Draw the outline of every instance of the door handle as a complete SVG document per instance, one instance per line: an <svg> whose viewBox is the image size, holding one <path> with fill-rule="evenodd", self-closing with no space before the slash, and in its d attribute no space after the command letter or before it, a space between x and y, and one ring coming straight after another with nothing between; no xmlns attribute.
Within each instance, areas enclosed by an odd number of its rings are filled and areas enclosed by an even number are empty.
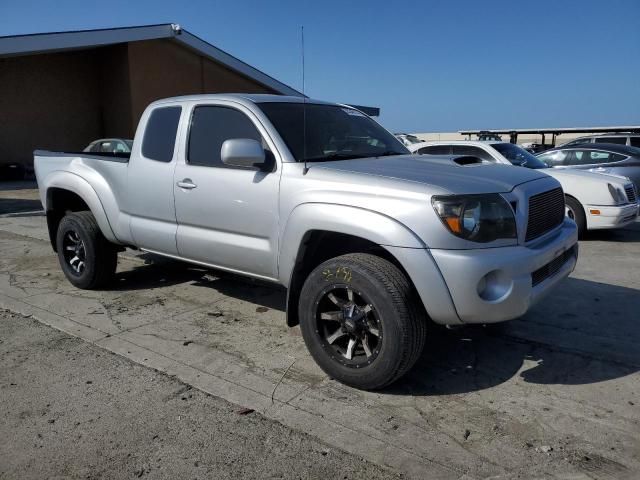
<svg viewBox="0 0 640 480"><path fill-rule="evenodd" d="M186 178L181 181L177 182L177 186L184 189L193 189L197 187L197 185L193 183L191 179L187 178Z"/></svg>

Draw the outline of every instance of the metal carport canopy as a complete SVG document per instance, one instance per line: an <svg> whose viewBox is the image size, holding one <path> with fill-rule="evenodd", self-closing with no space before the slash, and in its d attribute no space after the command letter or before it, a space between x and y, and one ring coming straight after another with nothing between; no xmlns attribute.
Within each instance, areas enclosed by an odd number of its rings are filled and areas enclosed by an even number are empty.
<svg viewBox="0 0 640 480"><path fill-rule="evenodd" d="M600 127L586 127L564 128L544 128L522 129L493 129L471 130L463 130L457 132L463 135L470 135L482 133L507 134L555 134L557 135L565 133L616 133L621 132L640 133L640 125L633 126L622 126Z"/></svg>

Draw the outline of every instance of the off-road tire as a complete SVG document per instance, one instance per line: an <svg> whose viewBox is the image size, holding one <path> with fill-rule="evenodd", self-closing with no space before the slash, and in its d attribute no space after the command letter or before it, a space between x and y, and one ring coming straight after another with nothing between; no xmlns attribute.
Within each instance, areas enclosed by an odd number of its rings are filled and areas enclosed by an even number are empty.
<svg viewBox="0 0 640 480"><path fill-rule="evenodd" d="M106 286L112 279L115 273L117 264L117 251L115 246L106 240L101 231L93 214L89 211L71 212L64 216L59 224L56 236L56 243L58 258L62 269L67 279L75 286L81 289L98 289ZM84 266L81 272L76 271L65 254L69 245L68 234L75 232L74 237L79 238L83 245L84 257Z"/></svg>
<svg viewBox="0 0 640 480"><path fill-rule="evenodd" d="M425 345L427 317L423 306L410 282L400 269L387 260L371 254L356 253L340 256L326 261L313 270L305 281L301 291L299 306L300 327L307 348L318 365L332 378L355 388L366 390L377 390L392 384L410 370L420 356ZM318 306L323 297L323 292L335 285L340 289L347 285L374 307L382 332L379 339L377 356L368 365L350 366L343 365L344 359L327 352L327 338L320 333Z"/></svg>

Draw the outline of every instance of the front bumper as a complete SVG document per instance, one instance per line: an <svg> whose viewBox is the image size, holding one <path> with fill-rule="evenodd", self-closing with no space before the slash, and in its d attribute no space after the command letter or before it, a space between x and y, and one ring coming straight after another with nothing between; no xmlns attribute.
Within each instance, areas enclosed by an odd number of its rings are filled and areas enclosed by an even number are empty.
<svg viewBox="0 0 640 480"><path fill-rule="evenodd" d="M575 267L578 255L577 228L574 222L567 219L555 235L533 246L520 246L467 250L430 250L431 254L437 265L448 288L459 319L464 323L494 323L509 320L523 315L534 304L553 289L555 285L570 274ZM439 323L450 323L436 318L432 318Z"/></svg>
<svg viewBox="0 0 640 480"><path fill-rule="evenodd" d="M587 218L587 229L606 229L623 227L636 221L639 213L640 206L637 204L630 204L622 206L592 206L586 205L585 210ZM600 212L597 214L591 213L595 211Z"/></svg>

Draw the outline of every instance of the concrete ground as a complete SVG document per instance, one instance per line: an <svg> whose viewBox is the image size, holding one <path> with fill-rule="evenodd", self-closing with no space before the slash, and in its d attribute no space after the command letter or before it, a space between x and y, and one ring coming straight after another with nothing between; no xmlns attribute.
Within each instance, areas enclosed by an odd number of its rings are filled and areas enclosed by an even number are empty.
<svg viewBox="0 0 640 480"><path fill-rule="evenodd" d="M48 241L43 217L27 214L0 218L0 306L32 317L142 365L176 376L181 382L242 407L248 407L295 430L302 431L331 446L413 478L605 478L640 478L640 348L640 223L619 231L599 233L582 242L577 270L553 293L521 319L494 328L466 328L450 331L432 328L424 355L405 380L381 393L359 392L328 379L310 359L297 329L286 328L283 311L285 291L238 277L128 252L120 256L116 282L109 291L91 292L76 290L64 279Z"/></svg>
<svg viewBox="0 0 640 480"><path fill-rule="evenodd" d="M358 458L326 445L309 436L197 390L173 378L147 368L30 319L4 311L0 311L0 411L0 479L88 478L157 478L177 479L209 478L222 479L257 478L299 479L303 478L368 479L399 478L391 473Z"/></svg>

